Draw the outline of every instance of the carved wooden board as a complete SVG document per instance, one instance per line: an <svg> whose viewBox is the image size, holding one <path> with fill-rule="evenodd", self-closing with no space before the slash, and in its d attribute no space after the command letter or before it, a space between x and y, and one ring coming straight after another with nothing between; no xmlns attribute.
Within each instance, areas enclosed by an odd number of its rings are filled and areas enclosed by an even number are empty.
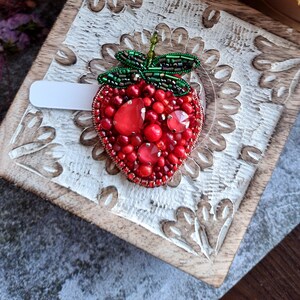
<svg viewBox="0 0 300 300"><path fill-rule="evenodd" d="M1 176L37 193L63 207L212 285L218 286L223 282L263 190L269 178L300 105L296 100L300 93L299 84L300 51L295 44L243 21L223 11L199 1L163 1L154 3L148 0L98 1L83 1L81 8L76 1L69 1L21 88L1 128ZM35 80L44 78L50 80L94 82L98 74L115 65L114 52L129 48L146 52L149 44L149 36L154 30L158 31L161 41L157 48L157 54L180 51L197 55L202 63L201 68L190 75L188 79L196 86L201 78L206 94L206 121L199 143L188 160L166 187L147 189L128 182L103 151L92 126L90 113L52 110L40 110L28 105L28 87Z"/></svg>

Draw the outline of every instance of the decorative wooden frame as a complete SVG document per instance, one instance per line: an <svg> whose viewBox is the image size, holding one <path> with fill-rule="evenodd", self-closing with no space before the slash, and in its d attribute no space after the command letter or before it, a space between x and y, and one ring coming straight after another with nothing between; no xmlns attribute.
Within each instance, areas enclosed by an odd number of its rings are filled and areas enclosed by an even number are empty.
<svg viewBox="0 0 300 300"><path fill-rule="evenodd" d="M32 82L43 78L54 55L63 64L73 63L75 59L73 54L66 48L60 48L66 55L68 59L57 55L57 45L61 44L80 6L77 0L69 0L66 5L58 20L42 48L38 57L27 76L16 97L0 129L0 134L2 141L0 148L0 175L6 179L45 198L79 216L94 223L100 227L113 233L131 243L214 286L219 286L223 281L225 277L262 193L267 183L299 109L300 105L296 98L299 93L299 89L284 103L285 109L275 131L271 142L261 161L248 189L243 201L235 215L235 220L232 224L223 246L215 257L213 261L186 251L142 227L121 217L107 212L105 200L110 193L114 197L115 191L111 188L102 190L98 205L73 192L50 181L46 173L44 177L22 170L7 157L12 154L11 144L15 138L14 133L28 105L28 89ZM203 16L203 25L210 27L219 17L219 9L223 9L255 24L274 31L278 34L285 36L286 28L264 17L259 13L233 0L220 3L216 1L208 1L208 4L212 4ZM35 115L29 114L28 118L36 118L36 128L35 135L40 130L46 134L38 146L48 146L53 147L57 146L51 143L55 136L51 129L41 125L39 111ZM299 57L300 51L295 47L286 53L282 53L261 38L256 40L257 46L262 48L262 53L269 55L267 47L273 47L272 55L279 56L289 60L291 53ZM257 60L253 62L266 76L261 78L261 85L269 85L264 79L268 74L269 69ZM255 164L254 156L248 153L253 151L260 155L255 149L244 149L240 154ZM99 1L95 7L93 1L89 1L93 10L100 10L111 2ZM192 213L184 208L178 209L177 216L178 220L184 221L182 215ZM60 171L59 163L55 162L49 167L58 176ZM122 10L126 5L130 7L131 1L120 1ZM277 80L290 83L288 76L282 76ZM26 145L26 138L33 138L24 134L25 140L21 140L21 145ZM295 41L300 34L294 34L289 40ZM168 220L162 225L166 227L164 232L168 232ZM285 75L295 71L292 67ZM250 16L257 16L255 23ZM46 153L41 153L45 159Z"/></svg>

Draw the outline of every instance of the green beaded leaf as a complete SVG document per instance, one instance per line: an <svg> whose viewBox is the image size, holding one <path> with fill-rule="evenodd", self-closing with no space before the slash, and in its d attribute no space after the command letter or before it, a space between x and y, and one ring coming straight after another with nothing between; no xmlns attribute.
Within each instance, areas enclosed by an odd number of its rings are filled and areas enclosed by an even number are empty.
<svg viewBox="0 0 300 300"><path fill-rule="evenodd" d="M189 54L177 53L171 53L159 56L158 56L153 59L152 66L159 67L161 68L162 72L166 73L167 74L178 74L187 73L191 72L193 68L197 68L200 64L200 63L199 59L195 56Z"/></svg>
<svg viewBox="0 0 300 300"><path fill-rule="evenodd" d="M113 87L118 88L123 88L135 83L136 81L135 76L140 73L139 72L138 70L124 67L116 67L104 73L99 75L97 79L100 84L107 84Z"/></svg>
<svg viewBox="0 0 300 300"><path fill-rule="evenodd" d="M156 87L163 90L168 91L172 91L175 96L181 96L187 94L190 90L190 85L184 80L173 75L164 73L158 71L154 72L150 70L154 68L150 68L144 72L141 73L142 78L148 83L152 84Z"/></svg>
<svg viewBox="0 0 300 300"><path fill-rule="evenodd" d="M133 50L124 50L126 51L121 51L117 52L115 56L118 61L127 66L132 68L143 69L146 67L144 65L146 61L146 57L143 53Z"/></svg>
<svg viewBox="0 0 300 300"><path fill-rule="evenodd" d="M174 76L174 74L181 74L190 72L194 68L198 67L201 64L197 57L189 54L179 53L171 53L155 57L154 47L157 42L157 36L154 34L150 49L147 56L140 52L133 50L126 50L117 52L115 56L117 60L127 67L116 67L98 76L98 82L101 84L107 84L116 88L123 88L135 83L139 79L136 77L142 77L147 83L152 84L158 88L168 91L172 91L176 97L187 94L190 90L189 84L181 78Z"/></svg>

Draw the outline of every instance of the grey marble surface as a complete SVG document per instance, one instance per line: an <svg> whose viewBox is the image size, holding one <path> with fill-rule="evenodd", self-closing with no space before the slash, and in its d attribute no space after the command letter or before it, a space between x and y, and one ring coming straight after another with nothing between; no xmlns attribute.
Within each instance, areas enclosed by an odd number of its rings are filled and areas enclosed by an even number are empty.
<svg viewBox="0 0 300 300"><path fill-rule="evenodd" d="M300 222L300 115L297 120L270 181L265 191L232 265L229 273L223 285L216 289L149 255L114 236L68 213L30 193L17 188L3 180L0 181L0 299L82 299L86 300L99 299L218 299L238 281Z"/></svg>

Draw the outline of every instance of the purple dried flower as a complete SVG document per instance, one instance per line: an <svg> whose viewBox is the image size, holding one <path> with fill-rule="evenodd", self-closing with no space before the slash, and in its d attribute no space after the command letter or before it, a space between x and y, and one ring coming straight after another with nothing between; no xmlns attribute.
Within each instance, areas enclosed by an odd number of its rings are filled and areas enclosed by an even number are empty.
<svg viewBox="0 0 300 300"><path fill-rule="evenodd" d="M0 41L1 39L3 43L7 43L12 44L16 43L18 39L18 33L7 28L4 28L0 33Z"/></svg>
<svg viewBox="0 0 300 300"><path fill-rule="evenodd" d="M31 20L31 16L27 14L24 14L18 13L7 20L7 25L9 29L15 29L30 22Z"/></svg>
<svg viewBox="0 0 300 300"><path fill-rule="evenodd" d="M30 44L30 40L27 34L23 33L22 32L19 36L19 38L17 44L18 49L22 50L23 49Z"/></svg>

